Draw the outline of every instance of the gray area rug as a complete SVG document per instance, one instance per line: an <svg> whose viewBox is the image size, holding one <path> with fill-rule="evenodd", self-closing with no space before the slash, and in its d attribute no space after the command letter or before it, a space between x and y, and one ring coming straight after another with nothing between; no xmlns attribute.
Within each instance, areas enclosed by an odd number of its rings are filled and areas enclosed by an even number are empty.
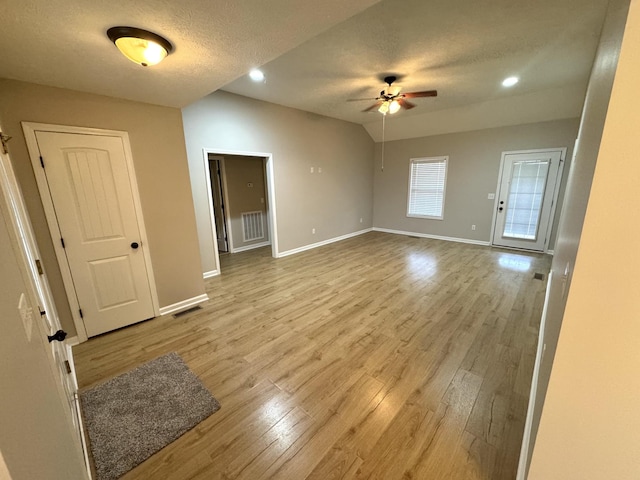
<svg viewBox="0 0 640 480"><path fill-rule="evenodd" d="M115 480L195 426L220 408L219 404L175 351L151 361L80 394L82 409L96 471L97 480Z"/></svg>

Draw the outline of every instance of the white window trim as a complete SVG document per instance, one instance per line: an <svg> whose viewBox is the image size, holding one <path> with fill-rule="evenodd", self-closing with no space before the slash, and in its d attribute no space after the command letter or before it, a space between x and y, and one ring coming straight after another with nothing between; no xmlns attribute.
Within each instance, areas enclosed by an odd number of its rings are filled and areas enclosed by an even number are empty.
<svg viewBox="0 0 640 480"><path fill-rule="evenodd" d="M408 183L406 216L410 218L417 218L437 220L443 220L444 214L446 195L446 188L448 172L448 156L441 156L437 157L426 157L412 158L410 159L409 168ZM443 187L442 212L440 216L417 215L409 213L411 195L412 173L412 165L415 163L434 163L437 162L444 162L445 166L444 182Z"/></svg>

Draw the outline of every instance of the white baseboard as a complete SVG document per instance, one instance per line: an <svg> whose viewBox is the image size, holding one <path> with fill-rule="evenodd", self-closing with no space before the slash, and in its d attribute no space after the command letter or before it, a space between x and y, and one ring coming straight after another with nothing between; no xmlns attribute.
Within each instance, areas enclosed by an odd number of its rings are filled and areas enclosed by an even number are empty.
<svg viewBox="0 0 640 480"><path fill-rule="evenodd" d="M159 309L160 315L166 315L174 313L178 311L184 310L204 302L208 300L209 298L207 294L203 294L198 296L175 303L174 304L162 307Z"/></svg>
<svg viewBox="0 0 640 480"><path fill-rule="evenodd" d="M447 241L470 244L486 246L490 245L490 241L482 241L462 238L442 236L420 233L395 230L375 227L371 230L382 232L401 235L410 236L440 240Z"/></svg>
<svg viewBox="0 0 640 480"><path fill-rule="evenodd" d="M326 240L294 249L279 253L276 258L281 258L316 248L333 243L350 238L364 234L372 231L372 229L370 228L348 234Z"/></svg>
<svg viewBox="0 0 640 480"><path fill-rule="evenodd" d="M213 271L204 272L203 274L203 278L206 279L220 275L220 274L219 270L211 270Z"/></svg>
<svg viewBox="0 0 640 480"><path fill-rule="evenodd" d="M261 242L263 243L253 244L237 248L233 248L233 249L231 253L237 253L250 250L267 246L271 245L271 242Z"/></svg>
<svg viewBox="0 0 640 480"><path fill-rule="evenodd" d="M516 480L526 480L530 461L530 457L532 454L532 448L535 438L532 438L533 418L541 365L546 346L545 341L545 332L547 311L551 289L553 271L550 271L547 280L547 284L545 297L539 330L539 335L536 356L532 378L527 412L525 421L525 425L518 466Z"/></svg>
<svg viewBox="0 0 640 480"><path fill-rule="evenodd" d="M80 344L79 338L76 334L76 336L70 337L66 339L66 344L70 346L75 346Z"/></svg>

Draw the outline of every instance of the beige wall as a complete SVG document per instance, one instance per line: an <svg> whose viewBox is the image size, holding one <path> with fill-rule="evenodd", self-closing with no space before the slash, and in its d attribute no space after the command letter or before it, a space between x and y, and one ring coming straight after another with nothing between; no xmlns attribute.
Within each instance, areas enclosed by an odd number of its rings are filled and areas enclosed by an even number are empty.
<svg viewBox="0 0 640 480"><path fill-rule="evenodd" d="M8 80L0 79L0 115L5 133L11 136L10 153L34 228L64 329L72 336L75 332L60 273L20 123L26 121L127 131L130 139L160 306L167 306L204 293L197 243L197 237L186 157L180 110Z"/></svg>
<svg viewBox="0 0 640 480"><path fill-rule="evenodd" d="M231 155L224 155L224 161L228 203L227 208L231 225L233 245L233 249L269 242L269 234L267 212L267 198L265 186L265 172L264 159L259 157L251 157ZM263 226L265 235L263 239L243 242L242 213L257 211L263 212ZM252 183L253 187L248 187L248 183Z"/></svg>
<svg viewBox="0 0 640 480"><path fill-rule="evenodd" d="M372 227L372 174L373 142L362 126L219 91L183 109L183 119L200 242L203 272L215 270L214 252L203 159L203 147L221 151L272 153L274 166L276 207L279 250L283 252ZM322 174L317 172L318 167L322 168ZM312 165L316 173L310 173ZM311 233L312 228L316 229L315 235Z"/></svg>
<svg viewBox="0 0 640 480"><path fill-rule="evenodd" d="M640 256L637 245L640 234L640 225L635 219L640 208L640 163L637 156L640 151L640 96L637 89L640 84L640 1L632 0L617 68L616 61L620 33L624 25L627 0L615 0L610 3L610 13L592 78L582 131L578 154L584 151L587 161L597 152L597 162L582 228L571 227L569 218L562 222L558 244L560 253L578 248L559 337L529 475L529 480L635 480L640 478L640 295L639 288ZM606 93L616 71L601 141L594 144L590 130L602 125L602 112L607 108L596 92ZM597 115L587 118L590 102L598 104Z"/></svg>
<svg viewBox="0 0 640 480"><path fill-rule="evenodd" d="M450 134L387 142L384 151L384 171L381 170L381 144L376 144L374 192L374 227L478 241L489 242L491 233L494 201L487 198L488 193L496 193L502 151L506 151L560 147L568 147L567 160L571 159L572 149L578 132L578 119L563 120ZM447 178L444 219L438 220L411 218L406 217L409 164L410 158L449 156ZM554 229L550 248L553 248ZM477 226L475 231L471 229L472 224Z"/></svg>
<svg viewBox="0 0 640 480"><path fill-rule="evenodd" d="M553 364L567 298L565 293L570 287L584 220L597 159L615 73L616 65L622 39L628 4L628 0L616 0L611 2L592 71L579 132L575 158L569 171L566 193L561 216L552 268L553 274L549 288L546 320L542 340L546 349L540 365L539 377L534 406L531 436L533 448L537 432ZM611 245L615 245L618 241L613 241Z"/></svg>

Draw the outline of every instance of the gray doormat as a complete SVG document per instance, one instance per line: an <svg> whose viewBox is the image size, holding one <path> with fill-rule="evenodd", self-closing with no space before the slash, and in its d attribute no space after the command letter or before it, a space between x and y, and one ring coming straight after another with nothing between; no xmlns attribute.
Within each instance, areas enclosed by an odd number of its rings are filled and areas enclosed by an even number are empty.
<svg viewBox="0 0 640 480"><path fill-rule="evenodd" d="M96 471L97 480L111 480L119 477L136 466L195 426L220 408L219 404L175 351L151 361L80 394L82 409Z"/></svg>

